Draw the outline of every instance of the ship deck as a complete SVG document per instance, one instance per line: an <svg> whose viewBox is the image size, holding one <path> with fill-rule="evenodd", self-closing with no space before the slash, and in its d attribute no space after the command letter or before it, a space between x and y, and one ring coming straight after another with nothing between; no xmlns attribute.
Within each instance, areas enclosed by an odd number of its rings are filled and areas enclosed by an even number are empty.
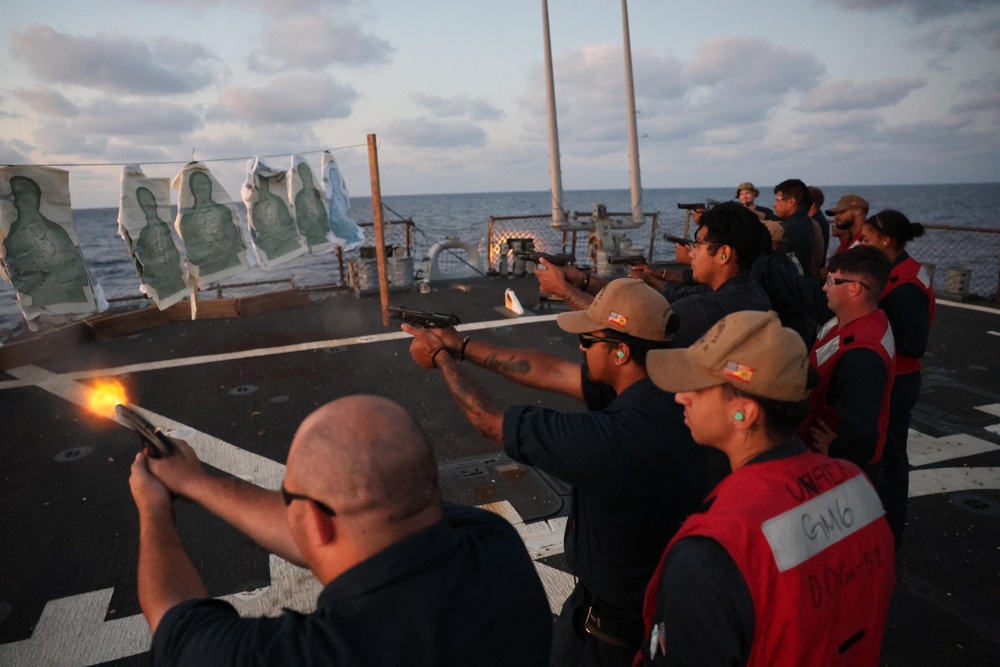
<svg viewBox="0 0 1000 667"><path fill-rule="evenodd" d="M2 470L0 534L0 665L147 665L149 637L135 594L137 523L127 481L138 438L116 422L92 414L82 405L88 385L102 378L116 377L127 386L129 401L143 408L154 422L190 442L215 470L277 488L290 442L299 421L321 404L347 394L372 393L393 398L417 416L434 442L447 499L492 507L517 524L544 580L554 609L573 585L561 555L567 487L543 473L512 462L466 423L437 374L415 366L407 351L409 338L394 323L383 327L378 296L339 291L297 306L228 318L170 322L100 341L64 336L45 354L0 371L0 466ZM991 306L941 301L925 363L924 389L912 424L910 520L882 656L886 665L1000 664L1000 420L1000 311ZM196 506L179 501L177 515L181 535L212 596L228 596L246 613L275 613L283 606L308 609L319 587L305 573L274 558ZM562 304L538 301L537 282L532 277L444 282L429 293L392 292L392 304L458 314L468 334L505 345L541 349L571 360L580 357L574 337L560 331L552 321ZM514 385L480 369L469 368L501 405L533 403L574 410L582 408L568 399ZM528 314L517 318L503 308L503 291L512 287Z"/></svg>

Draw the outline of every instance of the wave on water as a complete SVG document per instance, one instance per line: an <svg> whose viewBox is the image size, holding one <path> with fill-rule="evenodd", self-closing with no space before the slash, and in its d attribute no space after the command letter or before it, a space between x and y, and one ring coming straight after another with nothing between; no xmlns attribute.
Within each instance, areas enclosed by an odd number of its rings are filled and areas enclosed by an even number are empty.
<svg viewBox="0 0 1000 667"><path fill-rule="evenodd" d="M490 216L548 214L552 209L549 191L527 192L384 196L387 220L410 217L415 224L414 255L418 261L434 243L449 235L477 244L483 240ZM892 207L905 213L911 220L929 224L1000 229L1000 186L993 184L962 184L958 185L835 186L823 187L828 209L844 194L857 193L869 200L872 213ZM88 267L108 298L139 296L138 280L122 239L117 234L117 208L74 210L74 225ZM935 237L936 231L908 245L909 253L920 261L937 263L936 289L945 289L945 269L953 265L972 268L971 292L986 296L996 291L1000 258L1000 234L978 234L939 232L947 237ZM735 196L734 188L644 189L643 211L660 213L660 231L681 231L685 213L677 208L678 202L729 201ZM227 282L253 282L265 280L293 279L298 286L339 282L339 268L335 252L324 255L305 255L269 272L258 268ZM629 190L565 191L563 205L566 210L589 213L595 203L603 203L609 211L624 212L631 210ZM12 286L0 281L0 332L16 327L21 321ZM358 223L372 220L370 198L352 198L352 212ZM774 196L763 190L758 202L770 207ZM243 230L249 248L249 236L244 223Z"/></svg>

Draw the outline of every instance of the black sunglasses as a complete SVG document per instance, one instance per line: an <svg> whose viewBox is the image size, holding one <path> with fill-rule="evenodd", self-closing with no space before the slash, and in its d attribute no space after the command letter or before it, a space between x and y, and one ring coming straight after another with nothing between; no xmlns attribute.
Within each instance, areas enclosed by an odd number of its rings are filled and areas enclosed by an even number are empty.
<svg viewBox="0 0 1000 667"><path fill-rule="evenodd" d="M324 513L330 516L334 516L337 514L334 510L324 503L305 495L289 492L282 484L280 491L283 501L286 506L290 505L293 500L302 500L311 502L315 505Z"/></svg>
<svg viewBox="0 0 1000 667"><path fill-rule="evenodd" d="M594 343L605 343L618 344L623 341L614 338L597 336L590 334L578 334L580 346L584 349L589 349Z"/></svg>
<svg viewBox="0 0 1000 667"><path fill-rule="evenodd" d="M856 283L860 285L865 289L872 290L866 283L856 279L838 278L829 277L827 280L835 285L841 285L847 283Z"/></svg>

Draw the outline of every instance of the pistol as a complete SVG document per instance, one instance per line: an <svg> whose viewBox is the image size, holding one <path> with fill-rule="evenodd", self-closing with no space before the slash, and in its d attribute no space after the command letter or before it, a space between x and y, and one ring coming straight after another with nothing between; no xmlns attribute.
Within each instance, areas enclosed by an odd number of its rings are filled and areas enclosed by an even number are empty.
<svg viewBox="0 0 1000 667"><path fill-rule="evenodd" d="M608 257L606 262L610 265L642 265L650 263L643 255L627 255L629 256Z"/></svg>
<svg viewBox="0 0 1000 667"><path fill-rule="evenodd" d="M566 254L552 254L534 251L516 251L512 254L515 258L535 263L537 264L539 259L545 258L550 263L556 266L564 266L574 263L576 257Z"/></svg>
<svg viewBox="0 0 1000 667"><path fill-rule="evenodd" d="M687 210L695 210L699 209L706 208L706 204L701 202L694 203L678 203L677 206L678 209Z"/></svg>
<svg viewBox="0 0 1000 667"><path fill-rule="evenodd" d="M685 238L668 234L664 234L663 238L666 240L680 245L689 246L693 245L693 241Z"/></svg>
<svg viewBox="0 0 1000 667"><path fill-rule="evenodd" d="M401 320L411 325L423 328L444 328L457 325L462 321L454 314L450 313L440 313L430 312L404 307L395 307L391 306L388 308L391 318Z"/></svg>
<svg viewBox="0 0 1000 667"><path fill-rule="evenodd" d="M137 412L126 405L121 403L115 406L116 413L128 427L138 433L141 439L150 449L149 454L152 458L158 458L170 456L175 451L175 445L165 434Z"/></svg>

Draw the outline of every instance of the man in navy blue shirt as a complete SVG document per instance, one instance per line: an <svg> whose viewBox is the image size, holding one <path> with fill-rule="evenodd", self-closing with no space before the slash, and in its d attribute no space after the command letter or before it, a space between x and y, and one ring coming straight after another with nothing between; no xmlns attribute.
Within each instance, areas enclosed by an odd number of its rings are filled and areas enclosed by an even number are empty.
<svg viewBox="0 0 1000 667"><path fill-rule="evenodd" d="M206 473L189 445L179 440L175 455L150 460L141 452L133 463L130 482L140 521L138 588L140 605L153 633L154 663L161 665L545 665L549 656L552 626L548 602L532 563L516 531L500 517L480 509L442 504L434 453L424 433L401 406L378 396L353 396L334 401L312 413L299 428L292 443L281 492ZM231 604L211 599L174 529L171 492L193 501L240 529L272 553L310 569L324 586L314 613L304 614L288 610L275 618L240 618Z"/></svg>
<svg viewBox="0 0 1000 667"><path fill-rule="evenodd" d="M578 581L556 622L552 665L630 665L643 636L640 612L644 588L663 548L683 519L705 497L707 472L706 451L696 446L672 396L655 388L645 369L646 351L669 344L670 305L660 293L642 282L624 277L608 284L585 310L560 314L557 321L561 329L578 335L585 360L582 366L538 351L502 347L461 337L454 329L425 330L402 325L415 339L410 352L420 366L439 369L455 401L471 424L486 438L500 444L512 459L538 467L573 486L565 541L566 560ZM504 410L460 369L463 359L524 385L562 393L585 403L588 412L564 412L534 405L515 405Z"/></svg>
<svg viewBox="0 0 1000 667"><path fill-rule="evenodd" d="M817 254L822 255L822 238L817 239L815 232L818 227L808 214L811 203L811 196L805 183L798 179L787 179L774 187L775 197L774 212L784 228L787 251L798 259L805 276L816 277L816 264Z"/></svg>

